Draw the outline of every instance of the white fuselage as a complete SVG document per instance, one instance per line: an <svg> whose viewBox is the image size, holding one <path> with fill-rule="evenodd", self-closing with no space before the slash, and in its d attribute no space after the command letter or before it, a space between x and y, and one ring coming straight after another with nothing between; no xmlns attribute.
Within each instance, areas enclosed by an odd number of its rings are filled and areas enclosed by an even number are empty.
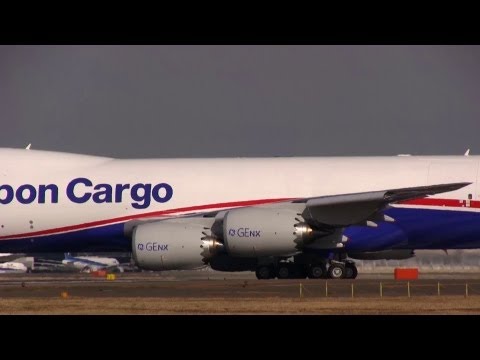
<svg viewBox="0 0 480 360"><path fill-rule="evenodd" d="M162 217L277 201L284 199L312 197L457 182L471 182L472 184L456 191L435 196L441 198L464 202L461 211L479 212L478 207L469 206L479 200L478 175L480 156L404 156L382 157L315 157L259 158L175 159L153 159L125 160L32 150L0 149L0 252L2 241L27 240L35 243L38 238L97 228L107 225L124 223L128 220L151 217Z"/></svg>

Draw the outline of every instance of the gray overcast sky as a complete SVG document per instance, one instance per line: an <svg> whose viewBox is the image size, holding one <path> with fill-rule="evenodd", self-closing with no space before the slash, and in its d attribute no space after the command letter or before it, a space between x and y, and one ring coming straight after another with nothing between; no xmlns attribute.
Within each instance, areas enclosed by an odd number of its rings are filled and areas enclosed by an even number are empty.
<svg viewBox="0 0 480 360"><path fill-rule="evenodd" d="M425 154L461 154L470 146L473 154L480 154L480 46L0 46L0 147L24 147L31 141L34 148L130 158L141 157L193 157L325 155L392 155L400 153Z"/></svg>

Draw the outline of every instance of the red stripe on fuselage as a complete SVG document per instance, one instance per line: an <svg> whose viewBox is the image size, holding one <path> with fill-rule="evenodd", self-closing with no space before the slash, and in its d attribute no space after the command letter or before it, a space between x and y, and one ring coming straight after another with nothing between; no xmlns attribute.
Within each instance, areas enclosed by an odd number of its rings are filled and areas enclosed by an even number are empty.
<svg viewBox="0 0 480 360"><path fill-rule="evenodd" d="M51 235L56 233L60 233L86 229L114 223L123 222L136 219L171 215L176 213L200 211L204 210L220 208L229 208L243 206L249 206L274 203L284 201L291 200L291 198L281 198L279 199L264 199L243 201L220 203L179 208L132 215L110 219L97 221L62 227L34 232L11 235L1 236L0 240L7 239L13 239L31 237L35 237L45 235Z"/></svg>
<svg viewBox="0 0 480 360"><path fill-rule="evenodd" d="M449 199L429 198L422 198L420 199L416 199L404 201L399 203L399 205L407 205L426 206L449 207L455 207L459 208L463 207L472 208L480 208L480 201L472 200L471 199L468 207L468 200Z"/></svg>

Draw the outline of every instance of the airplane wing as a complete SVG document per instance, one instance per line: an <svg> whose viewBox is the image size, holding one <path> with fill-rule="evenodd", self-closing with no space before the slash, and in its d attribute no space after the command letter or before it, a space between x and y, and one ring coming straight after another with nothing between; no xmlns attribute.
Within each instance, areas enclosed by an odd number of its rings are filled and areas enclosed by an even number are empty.
<svg viewBox="0 0 480 360"><path fill-rule="evenodd" d="M363 225L376 227L378 221L394 222L392 218L382 213L391 204L401 201L423 198L430 195L458 190L472 183L466 182L461 183L453 183L376 191L314 197L291 199L268 204L256 205L247 207L256 207L289 210L296 212L305 222L328 235L349 226L356 225ZM191 218L201 222L201 218L220 218L227 212L239 207L200 213L193 213L167 218L157 218L153 217L134 220L125 224L125 233L131 235L134 227L146 222L169 221L168 219Z"/></svg>
<svg viewBox="0 0 480 360"><path fill-rule="evenodd" d="M273 203L225 209L204 213L195 213L163 219L154 218L146 219L138 219L125 224L125 235L134 236L134 229L145 223L158 222L171 222L171 224L191 224L200 225L204 231L202 240L219 237L235 237L235 229L233 234L225 230L230 222L239 228L245 228L249 225L259 231L265 227L265 234L274 231L270 221L276 223L281 232L297 237L293 242L297 242L299 235L301 239L297 249L301 248L316 250L343 248L348 239L343 233L346 227L357 225L376 227L378 221L396 221L382 212L392 204L401 201L410 200L440 193L455 191L471 184L467 182L403 188L377 191L283 200Z"/></svg>
<svg viewBox="0 0 480 360"><path fill-rule="evenodd" d="M299 199L291 201L290 206L301 205L297 220L304 221L315 230L319 237L315 242L307 246L313 248L326 249L343 247L348 238L343 235L343 231L346 227L354 225L377 227L379 221L393 222L396 220L383 213L391 204L402 201L425 197L431 195L458 190L472 183L454 183L406 188L390 189L381 191L367 192ZM277 208L284 207L289 208L287 204L283 205L277 204Z"/></svg>
<svg viewBox="0 0 480 360"><path fill-rule="evenodd" d="M372 221L376 220L391 221L395 220L383 215L379 217L378 213L387 208L391 204L403 201L426 197L430 195L454 191L472 184L468 182L454 183L384 190L380 191L366 192L292 199L268 204L249 206L250 207L256 207L280 209L284 208L299 209L303 208L305 209L301 215L305 218L314 221L318 224L323 224L338 227L343 227L356 224L371 219ZM183 215L182 217L195 217L199 216L208 217L215 217L217 214L226 212L235 208L203 213L195 213Z"/></svg>
<svg viewBox="0 0 480 360"><path fill-rule="evenodd" d="M367 192L300 199L292 201L292 203L304 203L306 207L302 214L304 218L313 222L317 225L322 224L337 227L343 227L369 221L368 225L375 226L375 220L391 221L395 220L379 213L386 209L390 204L402 201L425 197L431 195L457 190L471 184L467 182L463 183L454 183L426 186L385 190L381 191Z"/></svg>

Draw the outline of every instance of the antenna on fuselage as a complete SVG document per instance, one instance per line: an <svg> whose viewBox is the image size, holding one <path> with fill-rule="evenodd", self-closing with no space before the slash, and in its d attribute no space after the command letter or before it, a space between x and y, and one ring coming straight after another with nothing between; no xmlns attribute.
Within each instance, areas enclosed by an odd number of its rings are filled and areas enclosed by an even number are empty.
<svg viewBox="0 0 480 360"><path fill-rule="evenodd" d="M31 143L29 143L26 147L25 149L28 150L32 149L31 148Z"/></svg>
<svg viewBox="0 0 480 360"><path fill-rule="evenodd" d="M471 149L467 149L467 150L464 155L465 156L469 156L470 150Z"/></svg>

